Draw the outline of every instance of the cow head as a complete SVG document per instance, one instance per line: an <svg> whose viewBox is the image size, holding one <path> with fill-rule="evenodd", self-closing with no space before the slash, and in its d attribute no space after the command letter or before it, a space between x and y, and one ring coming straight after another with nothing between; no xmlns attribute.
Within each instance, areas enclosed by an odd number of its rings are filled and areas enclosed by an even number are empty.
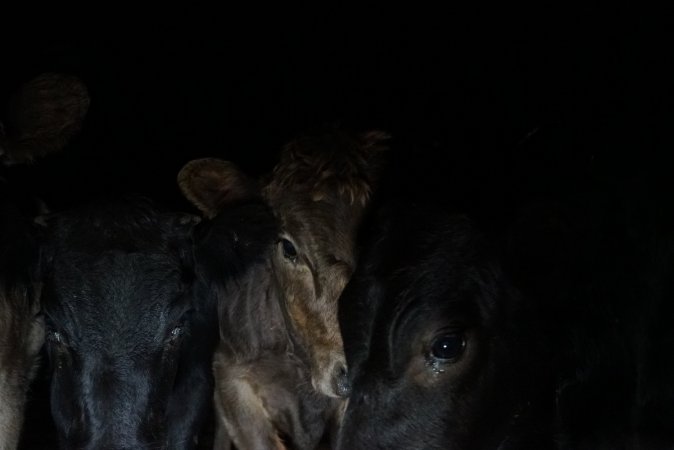
<svg viewBox="0 0 674 450"><path fill-rule="evenodd" d="M519 316L521 302L505 281L495 260L482 238L467 219L411 205L383 217L372 230L371 243L341 298L339 317L353 389L339 435L339 449L473 449L502 448L500 444L517 442L516 430L529 416L527 397L522 392L535 375L533 365L524 364L526 354L533 351L535 343L525 337L531 328Z"/></svg>
<svg viewBox="0 0 674 450"><path fill-rule="evenodd" d="M161 213L145 202L123 202L86 207L53 215L46 219L43 266L43 309L47 328L46 338L52 376L51 389L52 413L63 448L134 449L193 448L212 394L211 356L217 337L215 307L199 294L193 258L193 217L183 214Z"/></svg>
<svg viewBox="0 0 674 450"><path fill-rule="evenodd" d="M379 156L385 148L383 143L389 136L380 132L371 132L355 137L342 132L330 132L296 139L284 148L279 162L270 175L255 183L229 162L212 159L195 160L187 164L178 175L179 185L187 198L208 216L213 216L228 203L243 194L250 195L259 192L271 208L281 227L271 261L279 297L293 338L307 356L314 388L325 395L336 397L348 394L348 387L342 341L337 321L337 300L354 267L354 237L362 214L368 202L379 171Z"/></svg>

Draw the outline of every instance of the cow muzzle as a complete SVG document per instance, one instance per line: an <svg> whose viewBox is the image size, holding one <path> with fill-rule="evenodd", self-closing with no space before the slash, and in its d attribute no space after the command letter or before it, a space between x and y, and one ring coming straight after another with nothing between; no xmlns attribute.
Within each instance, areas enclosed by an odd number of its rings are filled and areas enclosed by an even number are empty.
<svg viewBox="0 0 674 450"><path fill-rule="evenodd" d="M343 356L330 358L325 370L320 370L312 376L312 384L314 389L330 397L340 398L344 398L348 397L351 391L351 385L348 376L347 367Z"/></svg>

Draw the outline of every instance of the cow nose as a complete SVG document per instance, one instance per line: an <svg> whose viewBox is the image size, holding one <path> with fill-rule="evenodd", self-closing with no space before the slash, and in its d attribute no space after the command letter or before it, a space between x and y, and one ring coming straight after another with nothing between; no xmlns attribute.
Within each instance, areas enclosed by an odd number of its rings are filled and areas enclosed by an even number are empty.
<svg viewBox="0 0 674 450"><path fill-rule="evenodd" d="M348 376L347 370L345 365L339 364L335 370L335 374L334 378L336 385L336 393L341 397L345 398L349 396L351 391L351 385Z"/></svg>

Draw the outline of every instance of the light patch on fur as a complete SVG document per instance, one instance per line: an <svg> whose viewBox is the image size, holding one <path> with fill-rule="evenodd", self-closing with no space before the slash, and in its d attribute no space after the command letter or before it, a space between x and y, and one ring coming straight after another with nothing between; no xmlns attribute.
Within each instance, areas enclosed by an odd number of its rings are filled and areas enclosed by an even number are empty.
<svg viewBox="0 0 674 450"><path fill-rule="evenodd" d="M229 437L236 447L241 449L266 448L281 450L287 450L274 427L268 411L251 383L245 370L235 370L238 368L229 366L227 361L220 353L216 353L213 366L217 385L214 398L218 419L217 427L224 427ZM221 440L214 443L214 448L225 448L225 437L220 428L215 435Z"/></svg>
<svg viewBox="0 0 674 450"><path fill-rule="evenodd" d="M0 369L0 450L12 450L16 448L19 439L23 416L23 406L22 401L23 393L13 380L16 376L15 374L8 372L4 369Z"/></svg>
<svg viewBox="0 0 674 450"><path fill-rule="evenodd" d="M7 372L0 369L0 450L6 450L15 449L19 439L19 432L21 427L19 419L20 413L17 413L17 409L23 411L23 408L16 404L16 400L15 389L9 381Z"/></svg>

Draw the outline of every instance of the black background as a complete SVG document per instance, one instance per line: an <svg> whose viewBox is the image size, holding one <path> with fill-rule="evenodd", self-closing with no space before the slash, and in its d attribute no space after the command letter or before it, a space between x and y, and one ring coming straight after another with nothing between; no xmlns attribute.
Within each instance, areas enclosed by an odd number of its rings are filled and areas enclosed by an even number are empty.
<svg viewBox="0 0 674 450"><path fill-rule="evenodd" d="M141 12L110 8L51 15L16 14L7 24L0 86L3 98L18 84L43 71L63 71L83 78L93 101L82 132L65 151L28 166L5 171L11 181L42 197L54 210L106 193L138 192L186 209L175 182L177 171L190 159L212 155L233 160L253 175L271 169L282 145L297 135L333 123L357 131L379 128L392 133L394 175L435 188L428 180L440 180L443 189L468 206L477 204L501 207L545 195L573 198L590 189L610 191L637 181L661 192L671 170L672 132L672 49L668 15L659 10L647 10L618 2L588 3L545 8L530 5L418 7L373 6L348 9L335 5L318 8L294 4L273 8L190 8Z"/></svg>

